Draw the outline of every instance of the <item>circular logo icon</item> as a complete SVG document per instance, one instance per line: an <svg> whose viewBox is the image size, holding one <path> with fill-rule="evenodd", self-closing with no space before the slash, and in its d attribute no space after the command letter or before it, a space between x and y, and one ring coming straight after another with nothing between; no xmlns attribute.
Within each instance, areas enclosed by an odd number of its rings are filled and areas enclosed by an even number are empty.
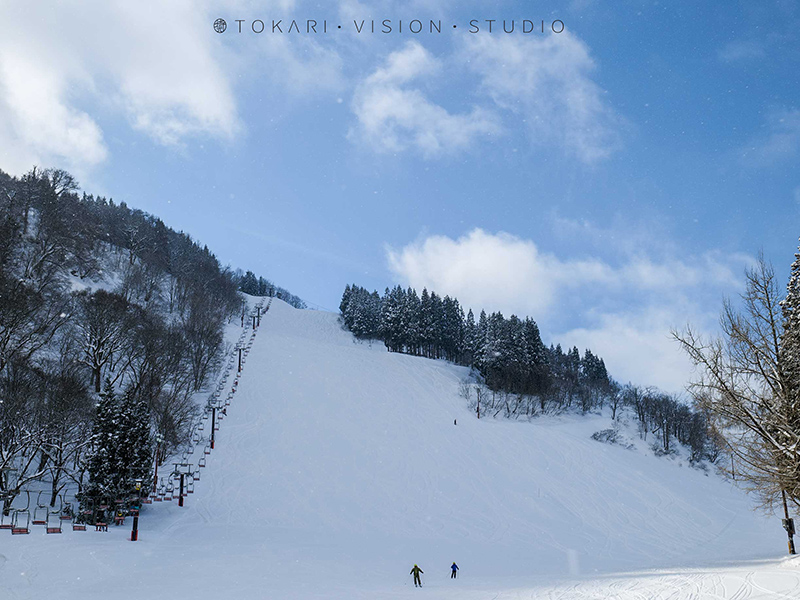
<svg viewBox="0 0 800 600"><path fill-rule="evenodd" d="M225 20L221 18L215 20L213 26L215 31L220 34L225 32L227 28L227 24Z"/></svg>

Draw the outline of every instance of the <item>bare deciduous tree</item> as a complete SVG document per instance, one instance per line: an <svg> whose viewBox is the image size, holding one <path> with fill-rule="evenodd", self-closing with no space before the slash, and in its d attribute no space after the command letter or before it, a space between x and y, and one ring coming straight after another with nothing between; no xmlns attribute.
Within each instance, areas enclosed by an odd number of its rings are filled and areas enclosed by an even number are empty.
<svg viewBox="0 0 800 600"><path fill-rule="evenodd" d="M725 302L720 320L722 337L706 341L692 328L673 334L702 373L691 385L690 390L699 406L705 409L741 466L739 474L760 497L767 508L780 501L783 490L795 503L800 503L800 432L797 409L792 403L781 346L783 326L780 302L781 296L772 267L761 256L756 266L746 272L746 288L741 311L736 310L729 300Z"/></svg>

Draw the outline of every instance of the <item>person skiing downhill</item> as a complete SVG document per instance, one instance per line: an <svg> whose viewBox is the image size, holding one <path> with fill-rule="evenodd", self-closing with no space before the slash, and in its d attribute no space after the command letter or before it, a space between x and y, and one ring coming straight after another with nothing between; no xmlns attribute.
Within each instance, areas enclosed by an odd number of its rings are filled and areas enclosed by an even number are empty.
<svg viewBox="0 0 800 600"><path fill-rule="evenodd" d="M415 587L420 587L422 586L420 578L420 574L424 572L415 564L410 572L414 577L414 581Z"/></svg>
<svg viewBox="0 0 800 600"><path fill-rule="evenodd" d="M451 565L451 578L453 579L457 578L457 572L459 568L455 562Z"/></svg>

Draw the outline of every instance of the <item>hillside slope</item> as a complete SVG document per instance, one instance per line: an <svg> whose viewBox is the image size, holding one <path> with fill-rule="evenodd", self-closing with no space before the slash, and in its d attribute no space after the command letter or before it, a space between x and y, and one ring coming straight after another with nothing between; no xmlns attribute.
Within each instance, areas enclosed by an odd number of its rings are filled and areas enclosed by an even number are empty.
<svg viewBox="0 0 800 600"><path fill-rule="evenodd" d="M123 543L127 531L113 528L108 535L68 532L56 540L38 533L3 544L5 584L14 598L36 598L59 592L57 597L126 598L126 591L198 598L383 598L414 593L407 573L415 562L425 570L424 581L442 597L481 598L498 589L596 577L642 569L686 567L781 556L783 545L779 521L764 519L752 511L750 499L724 481L674 461L599 443L589 436L610 423L601 417L540 418L531 424L475 419L456 392L466 370L446 363L386 352L384 348L355 342L330 313L296 310L277 300L263 320L235 398L217 436L217 447L185 508L153 504L142 517L140 543ZM453 560L462 568L459 582L446 581Z"/></svg>

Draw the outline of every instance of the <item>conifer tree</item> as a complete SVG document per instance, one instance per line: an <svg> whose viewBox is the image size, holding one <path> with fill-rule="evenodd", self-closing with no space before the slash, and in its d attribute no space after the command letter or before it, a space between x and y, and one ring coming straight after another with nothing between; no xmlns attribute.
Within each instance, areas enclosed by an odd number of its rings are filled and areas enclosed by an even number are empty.
<svg viewBox="0 0 800 600"><path fill-rule="evenodd" d="M83 499L91 499L94 505L108 502L112 494L114 475L116 468L116 450L117 444L115 439L118 416L116 408L116 395L110 379L106 378L104 388L99 397L92 434L92 442L93 448L88 464L89 481L83 493Z"/></svg>
<svg viewBox="0 0 800 600"><path fill-rule="evenodd" d="M117 500L128 501L135 497L137 480L148 481L152 459L152 445L150 431L150 417L146 403L136 397L133 390L129 390L121 397L117 395L111 383L107 378L98 403L93 431L93 451L88 463L89 482L82 496L83 505L89 500L95 508L103 504L113 506Z"/></svg>
<svg viewBox="0 0 800 600"><path fill-rule="evenodd" d="M800 250L792 265L785 299L781 303L783 322L783 330L780 343L779 364L783 372L784 392L781 398L781 405L775 408L779 414L773 419L777 422L770 432L784 448L791 449L791 452L783 452L778 455L778 461L781 465L782 479L781 487L796 499L800 499L800 451L797 447L797 443L800 438Z"/></svg>

